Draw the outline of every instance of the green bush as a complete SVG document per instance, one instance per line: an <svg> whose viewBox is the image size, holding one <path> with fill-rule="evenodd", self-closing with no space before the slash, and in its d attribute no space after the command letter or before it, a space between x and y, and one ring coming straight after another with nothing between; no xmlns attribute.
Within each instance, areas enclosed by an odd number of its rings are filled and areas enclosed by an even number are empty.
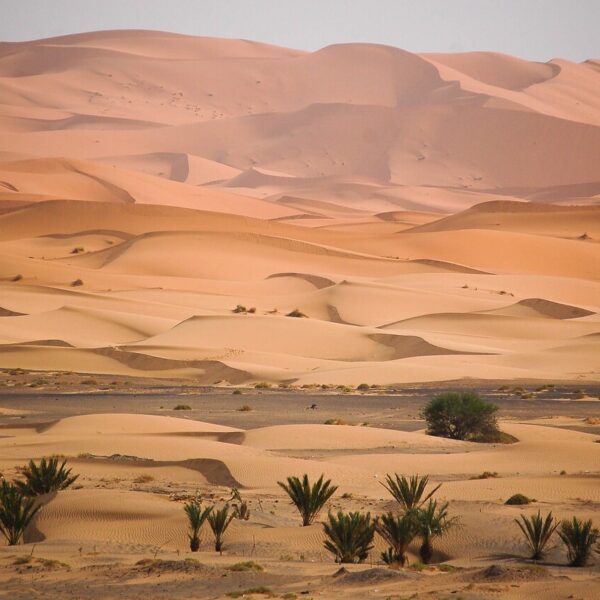
<svg viewBox="0 0 600 600"><path fill-rule="evenodd" d="M482 399L477 393L469 391L465 392L447 392L436 395L426 406L423 411L423 416L428 423L428 434L436 436L459 440L474 440L481 436L487 436L498 433L496 418L497 406Z"/></svg>

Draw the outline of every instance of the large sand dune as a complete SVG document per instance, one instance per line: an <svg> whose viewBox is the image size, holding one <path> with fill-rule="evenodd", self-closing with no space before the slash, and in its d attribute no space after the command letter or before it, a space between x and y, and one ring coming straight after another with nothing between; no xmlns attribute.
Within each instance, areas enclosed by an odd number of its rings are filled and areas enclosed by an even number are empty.
<svg viewBox="0 0 600 600"><path fill-rule="evenodd" d="M166 376L177 375L212 382L385 383L463 378L600 379L596 356L600 329L600 171L600 81L594 61L577 64L558 59L543 64L492 53L419 55L374 44L342 44L308 53L246 41L199 38L158 32L114 31L0 45L0 366ZM234 315L237 304L256 310Z"/></svg>

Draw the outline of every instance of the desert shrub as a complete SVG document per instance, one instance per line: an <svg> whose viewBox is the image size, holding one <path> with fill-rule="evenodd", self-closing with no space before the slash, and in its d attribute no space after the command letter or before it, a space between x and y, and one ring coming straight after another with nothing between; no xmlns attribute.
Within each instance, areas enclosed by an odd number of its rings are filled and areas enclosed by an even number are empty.
<svg viewBox="0 0 600 600"><path fill-rule="evenodd" d="M366 391L370 390L370 388L369 384L365 383L362 383L357 386L357 390L360 391Z"/></svg>
<svg viewBox="0 0 600 600"><path fill-rule="evenodd" d="M345 420L338 418L331 418L333 419L328 419L323 423L326 425L347 425L347 423Z"/></svg>
<svg viewBox="0 0 600 600"><path fill-rule="evenodd" d="M308 316L297 308L286 314L287 317L304 318L308 318Z"/></svg>
<svg viewBox="0 0 600 600"><path fill-rule="evenodd" d="M232 503L234 517L239 520L243 520L247 521L250 517L250 512L247 501L243 499L239 490L240 489L234 487L231 491L232 495L229 501Z"/></svg>
<svg viewBox="0 0 600 600"><path fill-rule="evenodd" d="M239 304L231 311L234 313L246 313L247 311L247 310L246 306Z"/></svg>
<svg viewBox="0 0 600 600"><path fill-rule="evenodd" d="M37 504L33 498L24 496L21 490L18 486L2 480L0 483L0 532L5 538L9 546L18 544L27 528L33 519L43 506L41 504Z"/></svg>
<svg viewBox="0 0 600 600"><path fill-rule="evenodd" d="M243 392L239 389L235 389L232 393L234 395L241 395L242 393Z"/></svg>
<svg viewBox="0 0 600 600"><path fill-rule="evenodd" d="M83 280L78 278L78 279L75 280L71 282L71 286L75 287L80 286L82 286L84 282L83 281Z"/></svg>
<svg viewBox="0 0 600 600"><path fill-rule="evenodd" d="M185 410L192 410L191 406L186 404L179 404L175 406L173 410L178 410L176 411Z"/></svg>
<svg viewBox="0 0 600 600"><path fill-rule="evenodd" d="M198 552L200 545L200 532L203 525L212 511L212 507L208 507L203 509L199 501L195 499L189 502L184 505L184 510L188 518L189 531L188 536L190 544L190 550L193 552Z"/></svg>
<svg viewBox="0 0 600 600"><path fill-rule="evenodd" d="M307 526L311 524L326 503L339 487L331 485L331 480L324 480L324 474L313 484L310 484L307 473L301 480L295 476L288 477L286 483L278 481L278 485L287 493L291 500L298 510L302 518L302 525Z"/></svg>
<svg viewBox="0 0 600 600"><path fill-rule="evenodd" d="M22 280L23 278L22 274L18 274L14 276L13 276L11 280L13 282L17 282Z"/></svg>
<svg viewBox="0 0 600 600"><path fill-rule="evenodd" d="M484 471L484 472L478 475L470 477L470 480L483 480L491 478L498 478L499 474L496 472Z"/></svg>
<svg viewBox="0 0 600 600"><path fill-rule="evenodd" d="M215 539L215 552L222 552L223 542L224 535L234 517L234 514L229 512L229 506L226 505L220 509L212 509L208 516L208 521Z"/></svg>
<svg viewBox="0 0 600 600"><path fill-rule="evenodd" d="M272 386L269 383L265 382L259 382L254 385L255 389L268 389Z"/></svg>
<svg viewBox="0 0 600 600"><path fill-rule="evenodd" d="M414 475L409 478L396 474L392 477L390 474L386 475L386 481L381 483L386 489L405 511L411 511L420 507L432 497L442 485L439 484L425 496L425 490L429 482L429 476L424 476Z"/></svg>
<svg viewBox="0 0 600 600"><path fill-rule="evenodd" d="M249 412L253 410L251 406L246 404L237 409L238 412Z"/></svg>
<svg viewBox="0 0 600 600"><path fill-rule="evenodd" d="M534 560L541 560L545 553L546 548L553 534L559 525L554 519L551 512L543 519L539 510L537 515L529 517L521 515L519 519L514 520L519 527L531 552L530 558Z"/></svg>
<svg viewBox="0 0 600 600"><path fill-rule="evenodd" d="M561 524L558 534L565 545L567 549L567 554L570 566L575 567L582 567L586 565L589 559L591 553L592 547L600 537L600 531L596 528L594 528L591 520L583 521L573 516L572 520L564 520Z"/></svg>
<svg viewBox="0 0 600 600"><path fill-rule="evenodd" d="M375 525L371 518L370 513L362 514L358 512L345 513L338 511L337 515L329 514L328 519L323 525L324 532L327 538L324 543L325 548L335 556L336 563L349 563L364 562L373 546L373 541L375 529Z"/></svg>
<svg viewBox="0 0 600 600"><path fill-rule="evenodd" d="M78 254L84 252L84 248L82 247L75 247L71 250L71 254Z"/></svg>
<svg viewBox="0 0 600 600"><path fill-rule="evenodd" d="M252 314L256 313L256 307L250 307L247 312L250 314Z"/></svg>
<svg viewBox="0 0 600 600"><path fill-rule="evenodd" d="M381 557L384 562L390 566L397 565L404 566L407 562L406 553L410 544L414 539L418 532L418 523L414 513L410 511L399 514L395 514L391 512L382 515L375 521L375 528L377 532L389 545L388 550L382 553Z"/></svg>
<svg viewBox="0 0 600 600"><path fill-rule="evenodd" d="M154 481L154 477L148 474L144 474L137 477L133 480L133 483L139 484L150 483Z"/></svg>
<svg viewBox="0 0 600 600"><path fill-rule="evenodd" d="M446 534L449 529L455 525L457 520L448 516L448 503L439 504L435 501L430 499L428 505L424 508L418 508L417 513L418 533L422 541L419 551L421 561L425 564L430 564L433 554L433 540Z"/></svg>
<svg viewBox="0 0 600 600"><path fill-rule="evenodd" d="M460 440L470 440L482 435L489 435L498 431L496 419L497 406L482 399L475 392L445 392L434 397L426 406L423 411L423 416L426 420L428 425L428 433L431 435Z"/></svg>
<svg viewBox="0 0 600 600"><path fill-rule="evenodd" d="M63 490L69 487L78 479L79 475L71 475L72 468L66 469L66 459L59 466L58 457L54 456L49 459L42 458L38 466L32 459L26 466L21 469L21 474L25 481L16 481L15 485L21 492L24 496L40 496L51 492Z"/></svg>
<svg viewBox="0 0 600 600"><path fill-rule="evenodd" d="M508 498L505 503L507 505L525 505L529 504L535 500L529 498L523 494L517 493Z"/></svg>
<svg viewBox="0 0 600 600"><path fill-rule="evenodd" d="M227 570L235 572L261 572L265 569L259 564L253 561L243 561L245 562L240 562L230 565Z"/></svg>
<svg viewBox="0 0 600 600"><path fill-rule="evenodd" d="M243 590L235 591L230 592L226 594L228 597L235 598L241 598L255 594L266 595L270 597L274 595L271 589L264 586L258 586Z"/></svg>

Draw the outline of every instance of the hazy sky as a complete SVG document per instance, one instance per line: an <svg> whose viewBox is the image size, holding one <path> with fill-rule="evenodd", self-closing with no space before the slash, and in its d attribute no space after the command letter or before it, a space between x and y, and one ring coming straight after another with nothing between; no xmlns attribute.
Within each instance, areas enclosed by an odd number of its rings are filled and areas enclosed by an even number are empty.
<svg viewBox="0 0 600 600"><path fill-rule="evenodd" d="M579 61L591 57L600 58L600 0L0 0L0 41L20 41L84 31L108 29L151 29L211 36L252 39L300 49L314 50L329 44L347 42L373 42L393 45L412 51L433 51L452 52L476 50L499 51L534 60L548 60L556 56Z"/></svg>

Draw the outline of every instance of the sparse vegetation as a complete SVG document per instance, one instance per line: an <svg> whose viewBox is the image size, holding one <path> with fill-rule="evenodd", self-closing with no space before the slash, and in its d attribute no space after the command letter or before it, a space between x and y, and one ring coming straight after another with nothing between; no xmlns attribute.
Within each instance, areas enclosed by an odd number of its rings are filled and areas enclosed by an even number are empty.
<svg viewBox="0 0 600 600"><path fill-rule="evenodd" d="M470 480L483 480L493 478L498 478L499 474L496 472L484 471L483 473L470 477Z"/></svg>
<svg viewBox="0 0 600 600"><path fill-rule="evenodd" d="M232 493L230 500L232 504L234 516L236 518L239 520L243 520L247 521L250 517L250 512L247 501L242 498L241 494L238 489L234 487L231 491Z"/></svg>
<svg viewBox="0 0 600 600"><path fill-rule="evenodd" d="M322 525L327 538L324 543L325 548L335 556L336 563L349 563L364 562L373 546L373 541L375 529L375 525L371 518L370 513L362 514L358 512L345 513L338 511L337 516L329 513L327 522Z"/></svg>
<svg viewBox="0 0 600 600"><path fill-rule="evenodd" d="M428 423L428 434L458 440L476 440L482 436L489 436L498 433L496 418L497 406L482 399L475 392L447 392L437 395L428 403L423 411L423 416Z"/></svg>
<svg viewBox="0 0 600 600"><path fill-rule="evenodd" d="M555 521L551 512L543 519L539 510L537 515L529 517L521 515L519 519L514 520L519 527L531 552L529 557L534 560L541 560L544 556L549 541L559 525L559 522Z"/></svg>
<svg viewBox="0 0 600 600"><path fill-rule="evenodd" d="M429 482L429 476L424 476L414 475L409 478L396 474L392 477L389 473L386 477L386 481L382 484L392 496L405 511L410 511L419 508L433 496L442 485L439 484L425 496L425 490Z"/></svg>
<svg viewBox="0 0 600 600"><path fill-rule="evenodd" d="M452 518L448 516L448 502L438 505L437 501L430 499L426 508L420 508L417 512L418 533L422 541L419 551L421 561L425 564L429 564L433 556L433 540L444 535L452 527L456 524L456 518Z"/></svg>
<svg viewBox="0 0 600 600"><path fill-rule="evenodd" d="M508 498L505 503L507 505L525 505L529 504L535 500L528 497L521 493L517 493Z"/></svg>
<svg viewBox="0 0 600 600"><path fill-rule="evenodd" d="M208 507L203 509L201 503L196 499L184 504L184 510L188 518L189 529L188 536L190 544L190 550L193 552L198 552L200 545L200 532L203 525L212 511L212 507Z"/></svg>
<svg viewBox="0 0 600 600"><path fill-rule="evenodd" d="M251 406L246 404L244 405L237 409L238 412L249 412L253 410Z"/></svg>
<svg viewBox="0 0 600 600"><path fill-rule="evenodd" d="M11 280L13 282L17 282L22 280L24 275L18 274L14 276L13 276Z"/></svg>
<svg viewBox="0 0 600 600"><path fill-rule="evenodd" d="M239 591L235 591L227 593L227 596L233 598L240 598L248 596L254 594L258 594L272 596L273 594L272 590L264 586L258 586Z"/></svg>
<svg viewBox="0 0 600 600"><path fill-rule="evenodd" d="M331 484L331 480L324 480L324 475L321 475L317 481L311 485L306 473L301 480L297 476L288 477L286 483L278 482L278 484L288 495L298 510L302 518L302 525L307 526L311 524L318 515L323 507L336 491L338 487Z"/></svg>
<svg viewBox="0 0 600 600"><path fill-rule="evenodd" d="M226 569L233 572L261 572L265 569L259 564L253 561L243 561L245 562L239 562L231 565Z"/></svg>
<svg viewBox="0 0 600 600"><path fill-rule="evenodd" d="M21 488L14 484L2 480L0 483L0 532L5 538L9 546L17 545L21 540L28 526L43 506L30 497L26 497L22 492Z"/></svg>
<svg viewBox="0 0 600 600"><path fill-rule="evenodd" d="M172 409L179 411L184 410L188 411L193 409L192 408L190 405L184 404L178 404Z"/></svg>
<svg viewBox="0 0 600 600"><path fill-rule="evenodd" d="M584 567L587 563L589 559L593 545L597 542L600 537L600 531L594 527L591 520L583 521L574 516L570 521L566 520L562 521L558 534L567 549L567 553L569 565L573 567Z"/></svg>
<svg viewBox="0 0 600 600"><path fill-rule="evenodd" d="M28 465L21 469L21 474L24 478L24 481L16 481L15 484L24 496L38 496L57 491L64 490L70 486L78 479L79 475L71 475L72 468L66 469L66 459L59 465L59 458L55 456L48 459L42 458L38 466L33 460L29 461Z"/></svg>
<svg viewBox="0 0 600 600"><path fill-rule="evenodd" d="M302 312L297 308L286 314L287 317L302 318L309 318L307 317L309 316Z"/></svg>
<svg viewBox="0 0 600 600"><path fill-rule="evenodd" d="M357 386L357 390L362 392L367 391L368 391L371 389L368 383L362 383Z"/></svg>
<svg viewBox="0 0 600 600"><path fill-rule="evenodd" d="M215 552L222 552L223 543L223 539L226 531L234 517L234 514L229 512L229 506L226 505L219 509L212 508L207 518L215 539Z"/></svg>
<svg viewBox="0 0 600 600"><path fill-rule="evenodd" d="M236 389L231 393L234 395L242 395L242 391L240 389Z"/></svg>
<svg viewBox="0 0 600 600"><path fill-rule="evenodd" d="M71 286L75 287L80 286L81 286L84 284L83 280L78 278L78 279L75 280L71 282Z"/></svg>
<svg viewBox="0 0 600 600"><path fill-rule="evenodd" d="M272 386L269 383L265 382L259 382L254 385L255 389L268 389Z"/></svg>
<svg viewBox="0 0 600 600"><path fill-rule="evenodd" d="M384 562L390 566L405 566L408 561L406 554L409 546L417 535L419 530L417 520L413 511L409 511L402 514L395 514L391 512L384 514L376 520L375 527L377 532L389 545L387 551L382 552L381 557Z"/></svg>

